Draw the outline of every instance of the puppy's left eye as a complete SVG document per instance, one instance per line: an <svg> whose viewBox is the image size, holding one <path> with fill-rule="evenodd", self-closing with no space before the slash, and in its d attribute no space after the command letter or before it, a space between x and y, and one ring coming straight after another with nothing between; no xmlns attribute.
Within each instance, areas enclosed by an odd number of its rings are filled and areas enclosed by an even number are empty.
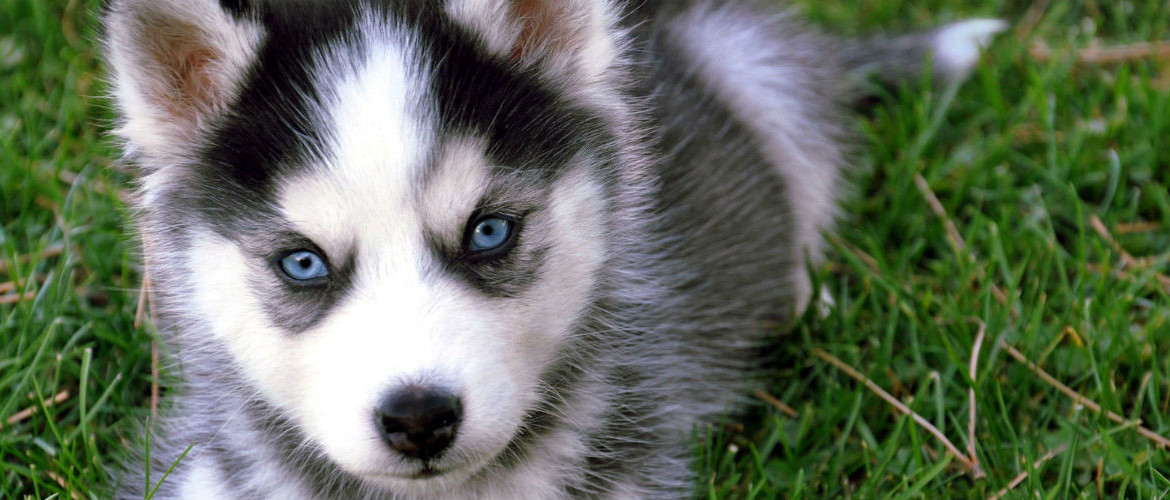
<svg viewBox="0 0 1170 500"><path fill-rule="evenodd" d="M323 258L314 252L304 250L293 252L283 257L279 262L281 269L286 276L297 282L311 282L325 278L328 274L328 270Z"/></svg>
<svg viewBox="0 0 1170 500"><path fill-rule="evenodd" d="M514 242L516 233L516 221L510 217L498 214L488 214L475 219L469 227L469 231L464 244L465 249L473 256L492 256L501 254L510 249Z"/></svg>

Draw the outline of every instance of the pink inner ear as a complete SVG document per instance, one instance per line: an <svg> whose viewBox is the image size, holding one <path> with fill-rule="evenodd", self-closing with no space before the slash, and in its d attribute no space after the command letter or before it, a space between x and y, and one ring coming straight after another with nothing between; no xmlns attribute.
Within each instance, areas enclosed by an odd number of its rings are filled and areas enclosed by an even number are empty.
<svg viewBox="0 0 1170 500"><path fill-rule="evenodd" d="M148 45L153 62L160 68L158 83L147 90L156 104L164 108L172 116L181 120L195 122L220 108L224 98L224 77L215 74L223 55L203 41L208 35L193 25L180 22L170 22L153 29L154 41Z"/></svg>
<svg viewBox="0 0 1170 500"><path fill-rule="evenodd" d="M511 56L514 61L527 61L533 58L568 49L575 36L572 26L573 19L568 19L570 9L566 8L567 0L512 0L512 14L521 22L522 26Z"/></svg>

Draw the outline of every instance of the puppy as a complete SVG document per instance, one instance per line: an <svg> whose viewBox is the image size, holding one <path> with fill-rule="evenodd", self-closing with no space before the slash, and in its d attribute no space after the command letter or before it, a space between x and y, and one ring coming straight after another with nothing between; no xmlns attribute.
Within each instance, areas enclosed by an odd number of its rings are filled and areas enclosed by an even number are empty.
<svg viewBox="0 0 1170 500"><path fill-rule="evenodd" d="M817 34L770 4L727 0L318 0L113 0L104 19L106 50L126 158L137 178L136 222L177 384L150 439L149 462L132 464L121 473L117 498L143 498L146 472L155 482L173 468L155 499L676 499L694 491L687 446L693 429L737 404L757 383L763 342L811 300L806 264L817 262L845 162L847 110L867 72L891 81L918 75L931 53L938 81L957 80L976 62L980 45L1002 26L996 21L971 21L901 38L848 41Z"/></svg>

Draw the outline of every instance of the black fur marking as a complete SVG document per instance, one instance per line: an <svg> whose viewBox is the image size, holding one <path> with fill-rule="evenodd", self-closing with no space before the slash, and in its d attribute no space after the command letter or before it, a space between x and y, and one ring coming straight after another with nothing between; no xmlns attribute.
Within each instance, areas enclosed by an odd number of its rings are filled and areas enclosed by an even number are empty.
<svg viewBox="0 0 1170 500"><path fill-rule="evenodd" d="M265 202L270 202L277 176L291 172L298 165L311 165L318 161L310 152L328 150L321 124L313 121L312 110L319 109L324 101L314 81L313 51L344 36L344 30L355 23L354 6L348 2L337 2L337 7L328 11L333 15L317 16L320 7L297 3L274 2L263 6L268 10L261 15L265 31L264 42L244 81L241 93L230 113L215 124L203 150L201 164L194 170L199 179L211 185L226 182Z"/></svg>
<svg viewBox="0 0 1170 500"><path fill-rule="evenodd" d="M208 227L250 249L257 265L272 273L265 258L283 247L261 237L283 227L272 207L278 184L318 161L328 133L306 112L318 107L322 89L315 89L313 51L323 45L341 43L348 53L368 51L354 33L359 8L384 16L422 46L420 59L431 79L438 139L470 136L485 141L490 166L507 165L510 175L494 169L492 177L549 189L578 155L590 158L588 171L602 186L613 214L606 236L630 255L612 255L599 276L594 302L540 378L539 402L524 416L524 426L492 464L450 496L474 498L491 481L504 480L558 429L577 433L588 450L574 463L550 464L566 474L551 479L573 498L600 498L618 488L644 498L682 498L691 491L685 463L687 430L702 418L717 415L732 398L726 392L743 393L762 333L772 330L789 312L791 287L780 280L800 261L792 246L792 217L800 215L787 196L784 182L762 155L761 142L690 69L693 62L662 38L671 17L698 2L653 0L624 20L637 43L624 53L639 68L623 91L640 103L646 136L627 133L624 117L600 116L573 101L542 75L485 52L472 34L443 16L441 3L430 0L340 0L329 2L289 0L259 4L249 13L265 26L266 38L230 113L213 124L195 165L174 167L186 170L143 219L147 234L166 247L159 258L182 254L185 227ZM193 355L184 375L202 392L182 401L200 412L194 417L177 408L169 418L182 423L165 456L173 458L192 441L211 450L225 478L241 488L280 467L320 498L402 498L345 473L289 417L253 398L237 413L242 399L259 397L247 378L232 369L230 355L197 325L187 325L175 342L194 342L196 354L212 353L210 362ZM441 270L491 294L520 293L527 285L520 267L535 271L549 246L540 235L539 213L522 211L528 218L516 252L531 262L484 276L449 263ZM189 279L174 271L159 276L160 306L182 312ZM460 231L424 235L444 262L457 264ZM642 158L626 144L644 139L655 155L653 166L619 164L615 158ZM831 53L814 66L794 59L795 68L836 81ZM820 112L836 104L832 98L813 94L814 122L838 123L836 115ZM482 206L517 206L515 198L491 193ZM600 424L580 428L568 426L560 415L571 415ZM285 321L294 327L312 314L295 308ZM640 211L643 195L653 197L652 217ZM755 21L744 29L773 29L778 23ZM155 460L152 471L165 471L170 462ZM546 200L527 200L538 208ZM193 418L211 417L192 426Z"/></svg>
<svg viewBox="0 0 1170 500"><path fill-rule="evenodd" d="M238 19L246 16L252 13L251 0L219 0L220 6Z"/></svg>
<svg viewBox="0 0 1170 500"><path fill-rule="evenodd" d="M557 93L534 70L519 69L495 56L484 55L475 39L462 28L444 20L435 27L434 37L428 40L431 59L436 61L432 91L436 98L443 129L450 134L486 138L488 142L487 154L492 165L506 165L522 171L542 174L547 183L581 148L605 143L613 138L607 134L601 118L579 106L565 100Z"/></svg>
<svg viewBox="0 0 1170 500"><path fill-rule="evenodd" d="M263 224L249 219L255 214L271 211L279 182L324 159L314 157L315 151L328 151L327 134L307 111L323 106L321 90L315 87L314 49L338 41L357 53L368 50L353 33L361 9L389 19L391 24L407 24L420 43L425 73L431 75L440 139L469 136L487 138L487 156L491 165L508 165L509 177L526 184L549 185L582 148L605 150L613 139L602 118L556 94L534 70L516 68L511 62L482 52L476 37L447 19L436 2L381 2L346 1L327 4L273 2L257 6L266 35L255 62L248 71L239 97L228 115L218 121L204 143L199 164L191 170L184 203L200 212L202 220L226 237ZM514 258L516 266L504 261L473 266L462 256L447 261L460 263L444 266L490 296L514 297L535 280L544 249L532 249ZM303 311L278 315L282 324L311 324Z"/></svg>
<svg viewBox="0 0 1170 500"><path fill-rule="evenodd" d="M323 105L321 90L315 87L314 49L340 41L356 52L367 50L352 33L360 6L406 26L421 44L439 120L440 139L471 136L486 139L488 163L501 170L494 177L522 184L550 186L584 147L593 150L588 156L613 161L616 138L602 117L561 97L539 74L484 52L475 36L445 17L437 3L424 1L370 2L347 0L332 3L274 2L252 7L267 33L255 62L247 71L239 98L204 141L198 164L188 170L189 181L169 200L174 212L188 212L224 237L264 234L281 225L272 211L278 183L319 160L313 152L329 150L326 134L307 112ZM472 266L449 243L450 235L427 236L443 259L444 269L490 297L514 297L535 282L549 247L531 233L540 223L525 224L517 247L504 260ZM257 400L249 405L249 411L269 436L280 436L274 445L280 457L320 495L341 497L362 486L313 449L296 426ZM350 256L330 270L335 274L327 288L292 291L262 271L263 283L253 283L274 322L294 334L312 326L341 299L358 257ZM561 396L571 393L580 371L569 362L547 372L542 382L546 389L542 402L525 417L525 430L501 457L523 457L528 447L561 424L556 414ZM249 468L244 455L221 448L216 451L228 477L245 477ZM510 189L498 185L496 199L484 202L482 207L499 207ZM616 179L619 165L599 163L599 173L610 172ZM253 249L258 253L282 250L286 247L274 243ZM233 13L248 10L246 5L227 0ZM611 181L603 183L607 192L618 188ZM545 214L525 212L526 220ZM546 200L523 200L534 206Z"/></svg>

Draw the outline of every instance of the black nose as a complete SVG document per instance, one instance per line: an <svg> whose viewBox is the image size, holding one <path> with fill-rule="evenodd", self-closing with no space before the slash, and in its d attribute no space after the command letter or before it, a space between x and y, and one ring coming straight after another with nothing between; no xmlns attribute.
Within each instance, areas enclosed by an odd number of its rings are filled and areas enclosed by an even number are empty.
<svg viewBox="0 0 1170 500"><path fill-rule="evenodd" d="M462 416L462 406L458 397L448 392L424 387L412 386L400 390L385 398L375 414L376 423L383 438L391 448L409 457L425 460L437 457L450 446L454 439Z"/></svg>

